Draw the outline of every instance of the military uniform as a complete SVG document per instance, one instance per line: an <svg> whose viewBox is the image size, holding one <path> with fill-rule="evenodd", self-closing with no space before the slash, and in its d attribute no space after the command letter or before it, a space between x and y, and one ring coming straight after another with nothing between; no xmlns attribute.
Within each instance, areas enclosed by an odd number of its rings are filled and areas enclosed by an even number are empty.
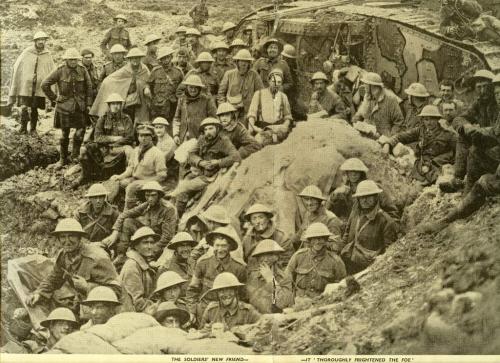
<svg viewBox="0 0 500 363"><path fill-rule="evenodd" d="M187 73L186 77L192 74L199 76L203 84L206 88L201 92L205 92L209 95L215 100L215 96L217 95L218 91L219 84L218 75L215 70L216 69L211 68L205 72L201 72L199 68L194 68ZM177 93L178 96L183 95L186 88L182 83L178 88Z"/></svg>
<svg viewBox="0 0 500 363"><path fill-rule="evenodd" d="M406 101L403 106L405 117L402 125L401 126L401 131L406 131L413 128L418 127L421 123L420 117L418 116L421 112L426 103L425 103L418 107L412 104L408 101Z"/></svg>
<svg viewBox="0 0 500 363"><path fill-rule="evenodd" d="M127 64L127 63L124 59L124 61L120 63L116 63L112 61L104 64L102 74L101 72L100 81L101 82L108 76L113 73Z"/></svg>
<svg viewBox="0 0 500 363"><path fill-rule="evenodd" d="M121 44L125 49L129 50L132 44L131 43L130 36L128 30L121 28L117 28L115 27L108 30L105 34L100 46L103 53L107 54L109 49L116 44Z"/></svg>
<svg viewBox="0 0 500 363"><path fill-rule="evenodd" d="M150 71L154 70L152 69L159 65L157 58L157 54L156 51L152 51L148 50L146 56L142 62L147 67L149 71Z"/></svg>
<svg viewBox="0 0 500 363"><path fill-rule="evenodd" d="M236 148L242 160L261 149L262 145L253 137L251 136L249 132L240 122L236 122L235 126L231 130L223 129L220 134L228 137Z"/></svg>
<svg viewBox="0 0 500 363"><path fill-rule="evenodd" d="M295 297L308 297L313 298L322 294L327 284L337 282L343 279L346 275L346 270L344 264L338 255L324 248L319 255L314 255L310 248L304 248L297 251L292 257L286 269L285 274L286 278L291 280L293 283Z"/></svg>
<svg viewBox="0 0 500 363"><path fill-rule="evenodd" d="M263 83L264 87L268 87L268 76L271 70L276 69L280 69L283 73L283 92L287 92L293 85L290 69L286 61L276 58L271 60L271 59L264 57L260 57L254 64L253 68L259 75Z"/></svg>
<svg viewBox="0 0 500 363"><path fill-rule="evenodd" d="M228 71L235 68L235 65L226 60L226 61L222 62L218 62L217 60L213 63L212 68L214 73L215 73L217 79L218 85L222 81L224 74Z"/></svg>
<svg viewBox="0 0 500 363"><path fill-rule="evenodd" d="M318 95L318 100L319 108L310 108L308 113L314 113L323 110L327 112L329 116L335 116L336 118L347 119L346 108L344 102L336 92L332 90L326 89Z"/></svg>
<svg viewBox="0 0 500 363"><path fill-rule="evenodd" d="M214 100L209 96L201 92L198 96L192 97L185 95L179 98L173 122L173 136L179 136L181 142L194 138L198 138L200 135L199 127L201 122L208 117L216 117L216 111L217 111Z"/></svg>
<svg viewBox="0 0 500 363"><path fill-rule="evenodd" d="M99 73L97 68L92 62L89 66L85 66L90 77L92 84L92 88L93 92L92 99L94 100L97 94L98 89L100 84Z"/></svg>
<svg viewBox="0 0 500 363"><path fill-rule="evenodd" d="M284 309L293 305L293 293L292 282L290 279L286 279L284 269L278 266L273 266L274 281L268 282L263 278L258 270L249 272L249 278L246 286L250 304L256 308L261 314L267 314L280 312Z"/></svg>
<svg viewBox="0 0 500 363"><path fill-rule="evenodd" d="M461 40L468 38L474 38L475 36L474 32L470 25L470 23L480 15L483 10L476 0L449 0L448 4L442 6L440 12L440 32L446 36Z"/></svg>
<svg viewBox="0 0 500 363"><path fill-rule="evenodd" d="M183 79L182 71L172 65L166 69L163 66L159 65L154 67L150 75L148 82L152 95L152 101L150 110L151 118L162 117L166 118L168 120L172 120L175 113L177 102L176 90ZM169 133L172 134L171 129Z"/></svg>
<svg viewBox="0 0 500 363"><path fill-rule="evenodd" d="M106 203L99 214L94 213L92 206L90 201L86 201L75 213L75 218L82 226L87 235L88 240L92 242L98 242L110 235L112 231L112 227L119 215L118 209L113 205Z"/></svg>
<svg viewBox="0 0 500 363"><path fill-rule="evenodd" d="M296 225L297 231L295 235L292 239L292 242L295 249L298 249L301 245L302 236L306 229L313 223L322 223L327 226L331 233L335 236L341 236L342 232L342 221L334 214L328 210L324 206L320 206L316 212L312 214L307 211L306 212L302 221L302 222L296 220ZM338 252L338 247L335 242L333 245L328 247L331 249Z"/></svg>
<svg viewBox="0 0 500 363"><path fill-rule="evenodd" d="M201 320L200 328L209 329L213 323L223 323L225 330L230 330L235 327L241 325L252 324L256 322L260 319L260 313L252 306L238 300L237 306L233 310L229 310L222 306L217 302L211 302L206 309Z"/></svg>
<svg viewBox="0 0 500 363"><path fill-rule="evenodd" d="M204 25L207 21L209 17L208 9L206 5L196 4L191 9L188 14L192 18L194 27L197 28L202 25Z"/></svg>

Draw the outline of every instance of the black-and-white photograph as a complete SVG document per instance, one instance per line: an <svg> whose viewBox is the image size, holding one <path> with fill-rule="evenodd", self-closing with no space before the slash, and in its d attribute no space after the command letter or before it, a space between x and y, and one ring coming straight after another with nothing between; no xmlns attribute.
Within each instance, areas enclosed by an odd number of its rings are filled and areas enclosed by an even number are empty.
<svg viewBox="0 0 500 363"><path fill-rule="evenodd" d="M311 1L261 0L5 0L0 4L1 70L0 169L1 309L1 360L21 354L51 361L49 354L105 355L170 355L162 362L247 361L291 355L290 362L416 362L445 354L452 363L465 354L483 362L500 352L500 0L315 0Z"/></svg>

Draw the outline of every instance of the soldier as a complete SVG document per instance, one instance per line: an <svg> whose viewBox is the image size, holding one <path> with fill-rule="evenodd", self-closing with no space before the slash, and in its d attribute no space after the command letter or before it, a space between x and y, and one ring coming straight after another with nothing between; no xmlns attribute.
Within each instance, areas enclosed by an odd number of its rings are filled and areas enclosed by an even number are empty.
<svg viewBox="0 0 500 363"><path fill-rule="evenodd" d="M480 16L482 12L482 7L478 4L476 0L441 0L440 18L440 32L444 35L451 38L462 40L469 38L473 39L475 35L473 30L471 27L471 22Z"/></svg>
<svg viewBox="0 0 500 363"><path fill-rule="evenodd" d="M238 109L238 120L246 127L248 124L246 118L254 93L264 87L261 79L257 72L250 67L254 59L248 50L244 49L239 51L233 58L237 68L229 70L225 73L219 85L218 98L218 103L221 104L225 102L231 103L234 107Z"/></svg>
<svg viewBox="0 0 500 363"><path fill-rule="evenodd" d="M202 25L203 25L208 21L209 15L208 9L206 5L206 0L200 0L199 4L194 5L188 13L188 15L192 18L193 22L193 26L194 28L198 28Z"/></svg>
<svg viewBox="0 0 500 363"><path fill-rule="evenodd" d="M439 91L439 97L434 100L433 104L439 107L440 111L444 114L442 107L442 103L455 103L457 107L457 115L462 111L464 107L464 103L455 97L454 93L455 89L454 83L450 79L445 79L440 82Z"/></svg>
<svg viewBox="0 0 500 363"><path fill-rule="evenodd" d="M246 128L237 120L237 110L229 103L221 103L217 110L217 116L219 119L223 128L222 134L227 136L231 140L232 144L236 147L242 160L261 149L261 144L254 138L250 134Z"/></svg>
<svg viewBox="0 0 500 363"><path fill-rule="evenodd" d="M156 284L156 287L153 293L152 298L158 298L159 303L167 302L171 302L183 308L186 308L186 304L184 299L186 284L190 279L186 279L180 276L176 271L169 270L162 273L161 274L159 270L159 277Z"/></svg>
<svg viewBox="0 0 500 363"><path fill-rule="evenodd" d="M325 208L324 203L326 199L320 189L315 185L310 185L305 187L299 195L304 205L306 210L303 216L297 213L296 226L296 233L292 238L292 242L295 249L296 250L302 247L303 235L307 228L313 223L321 223L327 226L333 236L341 236L342 222L336 215ZM339 252L338 241L333 241L328 247L335 252Z"/></svg>
<svg viewBox="0 0 500 363"><path fill-rule="evenodd" d="M185 309L180 307L176 304L170 301L159 304L158 310L154 314L155 319L164 327L169 328L177 328L184 329L185 325L189 322L190 316L189 312Z"/></svg>
<svg viewBox="0 0 500 363"><path fill-rule="evenodd" d="M292 126L293 118L292 118L290 105L286 94L280 91L283 80L283 74L280 69L274 69L269 74L269 87L256 91L253 96L247 115L250 131L262 145L276 144L284 140L288 135Z"/></svg>
<svg viewBox="0 0 500 363"><path fill-rule="evenodd" d="M100 83L108 76L113 73L127 64L125 57L128 51L120 44L114 44L109 51L111 60L110 62L104 64L102 72L100 76L99 83Z"/></svg>
<svg viewBox="0 0 500 363"><path fill-rule="evenodd" d="M247 282L247 272L245 264L231 257L230 252L236 250L241 243L233 228L228 226L218 228L207 234L206 238L209 245L213 246L213 254L199 259L196 263L194 273L186 293L186 299L190 312L197 317L199 322L206 305L209 301L213 301L213 297L204 295L212 286L217 275L222 272L229 272L235 275L239 281Z"/></svg>
<svg viewBox="0 0 500 363"><path fill-rule="evenodd" d="M161 237L148 227L140 227L130 239L130 249L126 252L127 258L120 273L120 282L131 296L134 307L136 312L143 312L152 306L153 302L149 299L154 290L156 278L156 270L150 264L158 254L159 249L158 240Z"/></svg>
<svg viewBox="0 0 500 363"><path fill-rule="evenodd" d="M404 92L408 95L408 99L405 103L403 107L404 107L405 118L403 123L401 131L406 131L416 127L419 125L419 115L422 111L423 107L429 104L429 99L430 95L424 85L420 83L412 83Z"/></svg>
<svg viewBox="0 0 500 363"><path fill-rule="evenodd" d="M469 162L468 160L471 147L471 140L467 138L465 130L476 125L480 127L489 127L496 119L499 111L499 107L496 101L492 85L494 74L487 70L478 70L472 78L477 95L477 97L467 110L453 121L453 126L458 132L458 139L456 145L454 178L449 182L444 182L439 185L440 189L445 192L456 192L466 187L466 192L468 192L474 183L474 181L469 181L469 177L465 178Z"/></svg>
<svg viewBox="0 0 500 363"><path fill-rule="evenodd" d="M16 103L21 106L21 124L20 133L27 133L27 125L30 121L30 132L35 135L38 118L38 109L45 109L46 103L45 96L41 86L42 81L55 70L55 64L49 51L44 47L49 36L45 33L40 31L35 33L33 37L34 45L27 47L19 56L14 64L13 68L11 84L9 92L9 105L10 107ZM27 111L30 107L30 113Z"/></svg>
<svg viewBox="0 0 500 363"><path fill-rule="evenodd" d="M378 133L389 137L396 134L401 130L401 126L404 120L397 96L390 92L385 88L381 78L377 73L369 72L360 80L367 86L364 98L357 112L352 119L353 122L362 121L375 125Z"/></svg>
<svg viewBox="0 0 500 363"><path fill-rule="evenodd" d="M227 136L221 134L221 124L219 120L208 117L200 125L200 131L204 132L198 139L197 145L189 152L188 163L193 167L200 168L200 175L187 179L182 180L170 195L176 198L176 205L180 217L184 212L187 204L192 194L204 189L207 185L215 180L220 170L224 168L230 168L234 163L242 161L238 152Z"/></svg>
<svg viewBox="0 0 500 363"><path fill-rule="evenodd" d="M71 160L76 161L80 153L80 149L84 136L87 123L86 115L88 113L93 100L92 95L92 83L89 75L85 67L78 64L78 60L82 57L75 48L69 48L63 56L65 63L52 72L42 83L41 88L49 99L53 102L57 102L54 118L54 127L62 130L62 136L60 140L60 159L55 168L60 168L70 163L68 156L69 136L71 128L76 128L73 138L73 143L71 155ZM58 95L56 95L50 87L57 83Z"/></svg>
<svg viewBox="0 0 500 363"><path fill-rule="evenodd" d="M441 112L443 119L439 121L443 127L444 128L449 130L453 132L457 132L453 129L452 124L453 120L457 117L457 113L458 109L457 103L456 103L452 101L450 102L444 102L439 105L438 108Z"/></svg>
<svg viewBox="0 0 500 363"><path fill-rule="evenodd" d="M139 145L133 151L126 170L122 173L111 176L110 181L119 181L120 187L125 188L126 193L125 198L125 209L129 209L135 207L137 200L137 192L143 185L150 181L163 182L167 176L166 164L164 155L153 143L154 128L150 126L144 125L137 128L137 133L139 141Z"/></svg>
<svg viewBox="0 0 500 363"><path fill-rule="evenodd" d="M158 117L153 120L152 124L154 128L157 139L156 145L164 155L167 166L167 174L173 174L171 169L174 167L172 162L176 162L173 158L175 150L177 146L175 142L168 132L170 125L166 119L161 117Z"/></svg>
<svg viewBox="0 0 500 363"><path fill-rule="evenodd" d="M230 54L234 57L240 50L245 49L249 50L249 47L247 43L246 42L239 38L235 38L229 45ZM251 61L255 60L252 57Z"/></svg>
<svg viewBox="0 0 500 363"><path fill-rule="evenodd" d="M285 61L288 65L291 74L292 80L292 86L285 92L289 100L291 107L292 117L295 119L307 119L306 111L306 107L300 96L299 88L299 74L296 51L295 47L290 44L285 44L281 53L281 59Z"/></svg>
<svg viewBox="0 0 500 363"><path fill-rule="evenodd" d="M356 193L352 196L358 199L359 207L350 215L343 238L346 244L341 253L341 257L346 265L348 274L354 274L368 267L374 260L376 256L385 252L385 249L397 239L397 230L396 225L392 218L380 208L379 200L379 196L382 191L373 180L364 180L357 185Z"/></svg>
<svg viewBox="0 0 500 363"><path fill-rule="evenodd" d="M310 80L314 90L311 96L311 102L309 106L309 113L314 113L320 111L326 112L328 116L331 116L336 118L347 119L345 104L340 97L335 91L327 89L328 77L322 72L316 72Z"/></svg>
<svg viewBox="0 0 500 363"><path fill-rule="evenodd" d="M173 43L172 44L171 48L175 50L179 50L181 48L187 47L186 36L187 27L181 25L176 29L175 33L175 37L176 37Z"/></svg>
<svg viewBox="0 0 500 363"><path fill-rule="evenodd" d="M250 227L243 239L243 253L244 259L248 266L248 271L257 270L258 268L257 259L253 257L253 253L259 243L265 239L270 239L276 242L281 248L283 253L280 254L279 265L285 267L294 251L292 241L288 239L284 232L276 226L273 220L274 214L270 208L264 205L258 203L251 206L245 213L245 219L250 223Z"/></svg>
<svg viewBox="0 0 500 363"><path fill-rule="evenodd" d="M115 44L119 44L123 46L127 51L132 48L132 44L130 38L129 33L127 29L125 29L125 24L127 23L127 19L123 14L118 14L113 18L115 26L106 31L106 32L100 46L103 54L105 57L109 57L109 51Z"/></svg>
<svg viewBox="0 0 500 363"><path fill-rule="evenodd" d="M112 231L112 228L119 215L118 209L113 205L107 202L106 197L107 199L108 192L102 184L98 183L91 186L85 195L87 200L75 213L75 219L82 225L84 230L87 234L87 237L90 242L99 242L109 235Z"/></svg>
<svg viewBox="0 0 500 363"><path fill-rule="evenodd" d="M179 99L175 115L173 121L173 138L178 146L183 142L193 138L198 138L200 134L200 125L201 121L208 117L216 117L216 107L212 97L201 91L205 86L199 76L195 74L190 74L182 83L186 88L184 94Z"/></svg>
<svg viewBox="0 0 500 363"><path fill-rule="evenodd" d="M264 314L275 313L281 313L284 309L293 305L293 296L292 281L286 278L284 271L285 266L281 266L280 261L284 261L282 256L286 251L275 241L271 239L263 239L256 245L251 254L251 258L256 260L256 269L249 272L247 287L247 292L250 304L254 306L259 312Z"/></svg>
<svg viewBox="0 0 500 363"><path fill-rule="evenodd" d="M337 282L346 277L346 270L344 264L337 254L328 249L329 239L332 235L327 226L322 223L313 223L305 230L304 237L307 241L308 247L299 249L291 258L285 272L287 279L292 281L295 298L315 298L322 294L327 284ZM284 284L288 283L286 279Z"/></svg>
<svg viewBox="0 0 500 363"><path fill-rule="evenodd" d="M120 288L117 284L117 273L107 254L100 248L91 244L83 243L82 238L87 235L78 221L71 218L67 218L59 221L53 233L62 247L56 257L54 267L47 277L42 281L35 291L28 295L25 303L29 306L33 306L39 303L42 297L49 299L55 290L59 289L65 282L69 282L79 294L79 302L83 299L92 288L98 285L109 286L114 289L117 294L121 294Z"/></svg>
<svg viewBox="0 0 500 363"><path fill-rule="evenodd" d="M253 46L253 28L251 24L250 24L246 26L243 31L243 40L249 48L252 48Z"/></svg>
<svg viewBox="0 0 500 363"><path fill-rule="evenodd" d="M183 78L186 77L187 73L194 68L192 66L190 63L189 52L187 48L188 47L183 47L178 50L176 57L177 58L176 63L177 68L182 71Z"/></svg>
<svg viewBox="0 0 500 363"><path fill-rule="evenodd" d="M357 199L353 197L359 183L367 179L368 168L360 159L354 158L349 158L340 167L340 171L344 172L346 177L345 183L335 189L329 196L325 207L339 217L347 219L353 210L359 207L357 203ZM399 220L399 212L397 208L394 204L393 199L387 191L383 191L379 196L380 207L394 219Z"/></svg>
<svg viewBox="0 0 500 363"><path fill-rule="evenodd" d="M236 25L232 22L224 22L221 32L224 38L225 43L227 44L231 44L234 39L235 35Z"/></svg>
<svg viewBox="0 0 500 363"><path fill-rule="evenodd" d="M240 282L238 278L232 273L228 271L222 272L215 277L212 288L206 292L206 299L214 300L209 304L203 314L200 324L200 328L207 330L211 329L213 323L222 323L224 326L224 330L228 331L237 326L256 323L260 318L260 314L253 306L240 301L239 296L239 290L246 285Z"/></svg>
<svg viewBox="0 0 500 363"><path fill-rule="evenodd" d="M411 129L397 134L390 138L384 146L384 152L389 153L390 149L400 142L403 144L416 143L416 159L411 176L423 185L429 185L434 183L437 179L441 171L441 166L453 163L456 141L456 135L452 131L444 129L439 122L442 117L437 106L431 105L426 105L418 116L421 118L420 125Z"/></svg>
<svg viewBox="0 0 500 363"><path fill-rule="evenodd" d="M81 52L82 61L82 65L86 68L91 80L93 93L92 100L94 100L97 94L100 83L99 77L99 73L96 67L93 62L94 56L94 52L89 49L83 49Z"/></svg>
<svg viewBox="0 0 500 363"><path fill-rule="evenodd" d="M280 90L286 93L293 86L293 82L289 67L287 63L279 57L282 47L281 42L275 38L271 38L264 43L262 47L265 55L256 61L253 67L256 72L260 75L265 87L269 86L270 77L269 76L271 71L275 69L280 69L282 72L282 84Z"/></svg>
<svg viewBox="0 0 500 363"><path fill-rule="evenodd" d="M94 141L88 143L81 148L79 161L81 166L81 172L80 176L73 184L73 189L91 180L101 180L108 179L111 175L123 172L131 155L133 150L132 146L134 141L134 128L133 123L129 116L123 112L124 99L120 95L113 93L107 98L108 111L97 120L94 131Z"/></svg>
<svg viewBox="0 0 500 363"><path fill-rule="evenodd" d="M217 75L217 79L218 85L222 81L224 74L229 70L234 68L234 64L230 63L228 57L229 52L229 48L227 44L223 42L216 42L212 47L212 52L215 57L215 61L212 65L213 69Z"/></svg>
<svg viewBox="0 0 500 363"><path fill-rule="evenodd" d="M16 308L7 323L7 331L4 330L3 338L5 339L5 344L0 348L0 353L20 354L39 353L39 346L35 341L30 339L31 335L32 326L29 315L27 310L23 308Z"/></svg>
<svg viewBox="0 0 500 363"><path fill-rule="evenodd" d="M195 75L199 76L204 86L203 92L205 92L213 98L215 103L215 96L217 95L219 82L218 79L218 75L216 71L212 66L215 60L213 58L208 52L203 52L199 54L194 63L196 68L192 69L187 75L186 78L191 75ZM180 96L184 93L186 86L181 83L177 90L177 95Z"/></svg>
<svg viewBox="0 0 500 363"><path fill-rule="evenodd" d="M193 273L195 261L191 258L191 253L193 249L198 243L188 232L178 232L169 243L167 247L170 250L174 251L173 256L168 265L165 267L167 271L173 271L187 281L191 280ZM182 297L185 293L185 288L184 286Z"/></svg>
<svg viewBox="0 0 500 363"><path fill-rule="evenodd" d="M155 34L149 34L146 38L144 44L147 48L146 55L143 62L148 68L151 72L158 64L157 54L158 50L158 45L161 39L161 37Z"/></svg>
<svg viewBox="0 0 500 363"><path fill-rule="evenodd" d="M159 234L159 245L163 250L174 235L177 224L177 215L174 207L170 202L163 200L164 192L160 185L155 181L151 181L144 184L141 189L141 199L145 201L134 208L126 210L120 214L112 228L113 232L102 243L109 247L114 245L118 241L115 264L121 263L131 240L131 236L141 227L146 226L152 229Z"/></svg>
<svg viewBox="0 0 500 363"><path fill-rule="evenodd" d="M162 117L168 120L172 120L174 116L177 103L176 91L183 79L182 71L180 70L172 64L172 57L174 53L173 49L166 47L161 47L158 53L158 61L160 64L154 67L151 72L148 82L149 91L147 92L151 94L151 102L150 113L152 118ZM169 127L169 134L172 135L172 131Z"/></svg>
<svg viewBox="0 0 500 363"><path fill-rule="evenodd" d="M49 337L46 344L44 348L44 352L49 351L60 339L78 329L78 323L75 316L72 311L66 308L57 308L52 310L45 320L41 321L40 325L45 328L49 330Z"/></svg>
<svg viewBox="0 0 500 363"><path fill-rule="evenodd" d="M201 34L197 29L193 28L188 28L186 32L186 36L188 55L188 60L190 63L194 61L199 54L204 51L204 49L200 42Z"/></svg>
<svg viewBox="0 0 500 363"><path fill-rule="evenodd" d="M104 286L97 286L89 292L86 300L83 300L81 304L88 308L90 318L87 323L81 326L79 330L85 330L95 325L104 324L112 317L118 313L118 308L121 304L113 290Z"/></svg>

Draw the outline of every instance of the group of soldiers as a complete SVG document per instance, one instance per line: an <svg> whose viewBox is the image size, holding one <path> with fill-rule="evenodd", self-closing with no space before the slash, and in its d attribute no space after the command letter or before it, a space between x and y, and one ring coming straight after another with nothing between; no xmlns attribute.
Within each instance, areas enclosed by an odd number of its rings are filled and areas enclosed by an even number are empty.
<svg viewBox="0 0 500 363"><path fill-rule="evenodd" d="M138 311L152 315L164 326L199 330L203 337L257 321L262 314L281 312L303 299L316 299L326 287L368 267L403 232L399 223L400 213L390 194L369 177L369 169L361 159L347 159L340 167L345 183L325 192L315 185L306 186L298 196L305 210L290 236L277 225L277 211L262 202L249 206L244 213L244 228L221 205L212 205L182 225L178 222L191 201L226 171L267 145L283 142L300 116L295 48L275 38L261 38L260 58L255 61L249 42L235 37L235 24L225 24L222 36L208 50L201 46L199 29L178 27L173 45L157 47L162 38L152 35L146 38L147 53L132 45L124 16L119 15L101 44L103 53L111 59L99 74L94 65L92 50L67 49L63 64L55 68L45 45L48 35L40 31L34 35L34 45L23 52L16 63L10 96L22 107L21 132L26 132L29 119L32 133L36 128L37 109L45 107L45 97L56 103L54 125L62 130L59 168L77 161L81 166L81 175L75 186L108 179L125 191L125 205L121 212L103 183L92 184L85 195L86 201L71 218L60 220L53 234L61 246L52 271L26 300L28 307L43 303L54 309L41 324L50 334L43 348L29 343L29 320L21 310L12 318L11 345L20 351L41 352L51 349L61 337L76 329L86 329L105 322L121 311ZM422 227L422 231L436 231L454 220L468 216L483 204L486 197L500 192L500 75L479 69L472 79L478 97L465 104L455 98L453 81L442 80L438 97L433 97L422 83L409 84L404 102L385 86L380 75L348 64L338 69L325 64L324 69L313 74L310 80L313 91L306 112L343 119L352 124L360 122L373 125L384 153L391 153L399 143L410 145L417 158L410 177L416 185L425 186L435 183L443 165L455 163L455 179L438 185L445 193L463 190L464 200L441 221ZM201 6L192 10L195 26L202 26L208 18ZM175 188L166 191L165 182L169 176L179 180ZM71 156L68 151L70 130L75 128ZM32 88L16 83L16 79L28 79ZM53 299L60 290L69 291L62 299ZM84 139L87 126L93 126L90 138ZM185 158L174 157L182 151Z"/></svg>

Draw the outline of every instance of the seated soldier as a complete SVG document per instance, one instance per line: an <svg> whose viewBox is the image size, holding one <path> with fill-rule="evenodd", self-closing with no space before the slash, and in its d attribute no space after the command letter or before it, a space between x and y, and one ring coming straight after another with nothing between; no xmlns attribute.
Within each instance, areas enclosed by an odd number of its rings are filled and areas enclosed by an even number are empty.
<svg viewBox="0 0 500 363"><path fill-rule="evenodd" d="M333 236L341 236L342 222L336 215L325 208L324 203L326 199L319 188L313 184L304 188L298 196L301 198L306 210L304 216L300 216L300 213L297 213L296 223L296 233L292 238L292 242L295 250L302 248L303 234L308 227L313 223L319 222L325 224L328 228ZM339 251L336 242L329 244L330 249L337 252Z"/></svg>
<svg viewBox="0 0 500 363"><path fill-rule="evenodd" d="M113 205L107 202L106 197L107 199L108 192L102 184L98 183L91 186L85 196L87 200L75 213L75 219L82 225L84 230L87 234L87 237L90 242L100 242L112 232L112 227L119 215L118 209Z"/></svg>
<svg viewBox="0 0 500 363"><path fill-rule="evenodd" d="M159 306L157 310L154 315L155 319L164 327L171 328L177 328L182 329L189 321L190 316L187 310L178 306L171 301L166 302L162 302Z"/></svg>
<svg viewBox="0 0 500 363"><path fill-rule="evenodd" d="M29 315L27 310L23 308L16 308L7 323L7 332L3 336L5 339L5 344L0 348L0 353L20 354L39 353L40 348L36 342L36 341L30 339L32 334L31 335L32 326Z"/></svg>
<svg viewBox="0 0 500 363"><path fill-rule="evenodd" d="M158 253L160 248L158 243L160 236L148 227L141 227L135 232L130 241L130 248L127 252L127 258L120 273L120 281L126 290L131 296L134 307L136 312L143 312L154 304L150 299L150 297L154 290L156 278L156 270L150 264Z"/></svg>
<svg viewBox="0 0 500 363"><path fill-rule="evenodd" d="M221 103L217 110L217 116L219 119L223 128L221 132L222 135L226 135L231 141L238 151L242 160L249 156L251 154L261 149L261 145L255 138L251 136L247 129L237 120L237 109L229 103Z"/></svg>
<svg viewBox="0 0 500 363"><path fill-rule="evenodd" d="M190 198L193 194L202 190L210 183L214 181L221 169L230 167L236 162L240 162L241 158L235 147L225 135L221 135L221 125L218 119L212 118L206 118L200 125L200 129L203 134L199 138L197 144L189 154L188 161L191 166L200 169L200 175L191 175L187 178L179 182L178 187L169 195L176 198L176 206L180 218L183 214Z"/></svg>
<svg viewBox="0 0 500 363"><path fill-rule="evenodd" d="M367 179L367 173L369 169L366 166L360 159L354 158L347 159L340 167L340 170L344 172L346 176L345 183L337 188L330 194L326 204L326 208L342 218L347 219L351 213L352 210L358 207L356 198L353 198L353 194L355 193L357 186L360 182ZM388 192L385 191L380 194L380 205L383 210L396 220L399 219L399 212Z"/></svg>
<svg viewBox="0 0 500 363"><path fill-rule="evenodd" d="M280 90L283 82L283 72L279 69L275 69L270 72L268 77L269 87L256 91L253 96L247 116L249 124L249 130L262 145L276 144L284 140L288 135L292 126L292 118L290 106L287 96Z"/></svg>
<svg viewBox="0 0 500 363"><path fill-rule="evenodd" d="M82 169L80 177L74 182L73 187L75 188L91 180L102 180L107 179L112 175L124 171L133 149L132 148L134 141L134 127L133 122L128 115L124 113L122 109L124 102L123 98L116 93L112 93L106 100L108 107L108 111L99 118L95 126L94 135L94 141L87 144L80 150L80 164Z"/></svg>
<svg viewBox="0 0 500 363"><path fill-rule="evenodd" d="M329 239L332 235L327 226L322 223L313 223L308 227L304 233L304 237L307 241L307 247L299 249L292 257L286 269L285 274L286 278L292 281L294 289L294 296L302 298L314 298L322 294L327 284L337 282L346 277L346 270L344 264L337 254L328 249Z"/></svg>
<svg viewBox="0 0 500 363"><path fill-rule="evenodd" d="M167 130L169 123L166 119L161 117L158 117L153 120L152 124L154 128L157 139L156 146L164 155L166 164L169 165L169 163L173 158L177 146L172 137L168 134ZM166 171L170 174L168 170Z"/></svg>
<svg viewBox="0 0 500 363"><path fill-rule="evenodd" d="M164 155L153 143L154 128L147 125L140 125L137 129L139 142L139 146L135 148L129 161L127 168L122 174L114 175L109 179L112 181L119 181L121 187L124 187L126 191L125 200L125 209L129 209L135 207L137 203L137 193L145 183L151 181L162 182L166 179L167 173Z"/></svg>
<svg viewBox="0 0 500 363"><path fill-rule="evenodd" d="M118 308L121 304L113 290L104 286L97 286L89 292L86 300L83 300L81 304L88 308L90 318L87 323L81 326L79 330L85 330L97 324L104 324L112 317L118 313Z"/></svg>
<svg viewBox="0 0 500 363"><path fill-rule="evenodd" d="M251 257L257 260L257 269L249 272L247 287L247 292L250 304L254 306L262 314L279 313L284 309L293 305L293 298L292 281L285 279L284 268L280 266L280 262L285 251L277 242L271 239L264 239L260 241L252 252Z"/></svg>
<svg viewBox="0 0 500 363"><path fill-rule="evenodd" d="M78 323L72 311L66 308L56 308L49 314L47 318L40 323L41 326L48 329L49 333L49 337L44 347L43 348L43 352L46 352L53 348L54 346L60 339L78 329Z"/></svg>
<svg viewBox="0 0 500 363"><path fill-rule="evenodd" d="M261 315L253 306L240 301L239 296L239 290L246 285L240 282L236 276L230 272L222 272L215 277L212 288L206 292L206 298L213 301L205 308L200 324L200 328L210 332L213 323L220 323L224 324L224 330L228 331L239 325L252 324L258 321Z"/></svg>
<svg viewBox="0 0 500 363"><path fill-rule="evenodd" d="M337 93L332 89L327 89L328 79L326 75L322 72L316 72L310 80L314 90L312 95L308 113L314 113L322 111L326 112L327 115L337 118L348 120L346 111L346 107L343 101ZM315 100L318 102L313 102Z"/></svg>
<svg viewBox="0 0 500 363"><path fill-rule="evenodd" d="M429 99L430 95L426 88L423 84L419 83L411 83L408 88L403 91L408 95L408 99L403 103L403 109L405 117L404 121L401 127L403 129L400 131L406 131L415 127L419 126L419 115L424 107L429 103Z"/></svg>
<svg viewBox="0 0 500 363"><path fill-rule="evenodd" d="M353 211L349 218L343 238L345 245L341 252L341 256L345 264L349 274L354 274L368 267L374 260L377 255L384 253L386 248L397 239L397 229L394 220L380 208L379 200L379 196L382 191L373 180L364 180L357 185L356 193L352 196L358 199L359 208Z"/></svg>
<svg viewBox="0 0 500 363"><path fill-rule="evenodd" d="M118 275L111 261L105 251L98 247L91 244L84 243L82 240L86 234L78 221L71 218L67 218L59 221L54 232L52 234L56 236L57 240L62 247L56 257L53 269L45 279L40 284L34 292L27 296L26 303L29 306L33 306L39 303L42 297L49 299L55 290L59 289L66 282L73 286L78 294L78 300L82 301L90 290L97 285L110 286L121 298L121 289L117 282Z"/></svg>
<svg viewBox="0 0 500 363"><path fill-rule="evenodd" d="M474 19L478 18L482 11L482 8L476 0L441 0L440 21L440 32L445 36L456 39L461 40L474 38L474 32L471 27L471 23Z"/></svg>
<svg viewBox="0 0 500 363"><path fill-rule="evenodd" d="M441 171L441 167L445 164L452 164L454 160L454 154L457 140L455 134L451 131L444 129L439 122L442 118L437 106L433 105L426 105L418 116L422 119L420 125L409 130L397 134L390 138L384 146L384 152L388 153L390 149L400 142L406 144L416 142L416 159L411 176L424 186L432 184L436 181Z"/></svg>
<svg viewBox="0 0 500 363"><path fill-rule="evenodd" d="M155 180L142 185L140 197L145 201L134 208L125 211L120 214L113 226L113 232L105 239L101 242L108 248L112 247L118 240L118 244L115 248L116 252L115 265L120 266L123 264L125 254L129 246L130 238L140 227L147 226L151 228L160 235L159 246L163 249L172 238L175 232L177 224L177 217L175 207L169 202L163 199L164 193L162 188Z"/></svg>
<svg viewBox="0 0 500 363"><path fill-rule="evenodd" d="M199 243L187 232L178 232L172 239L167 246L168 249L173 251L173 256L166 266L164 266L159 270L164 269L167 271L172 271L180 275L183 279L190 280L192 276L195 262L191 256L192 250ZM185 287L183 290L183 296L185 292Z"/></svg>

